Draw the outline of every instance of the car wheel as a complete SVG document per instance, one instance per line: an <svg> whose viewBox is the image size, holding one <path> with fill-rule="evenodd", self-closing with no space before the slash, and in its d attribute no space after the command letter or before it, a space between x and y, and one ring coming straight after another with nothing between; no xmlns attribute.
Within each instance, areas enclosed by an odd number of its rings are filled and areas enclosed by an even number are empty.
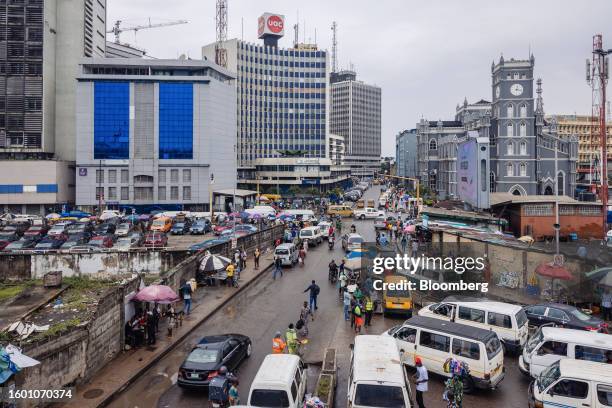
<svg viewBox="0 0 612 408"><path fill-rule="evenodd" d="M473 393L475 390L475 386L474 381L470 375L468 375L463 377L463 383L464 393L469 394Z"/></svg>
<svg viewBox="0 0 612 408"><path fill-rule="evenodd" d="M248 343L246 352L246 356L247 358L251 356L252 350L252 344L250 343Z"/></svg>
<svg viewBox="0 0 612 408"><path fill-rule="evenodd" d="M361 215L360 218L360 220L364 220L365 219L365 215Z"/></svg>

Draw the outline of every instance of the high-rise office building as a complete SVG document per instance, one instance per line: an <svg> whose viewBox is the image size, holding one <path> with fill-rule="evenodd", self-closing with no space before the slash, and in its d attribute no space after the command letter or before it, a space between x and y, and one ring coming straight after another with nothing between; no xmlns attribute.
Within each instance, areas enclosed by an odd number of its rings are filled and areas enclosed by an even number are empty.
<svg viewBox="0 0 612 408"><path fill-rule="evenodd" d="M136 58L83 59L77 85L77 149L76 204L89 211L100 205L117 207L129 206L146 211L154 206L177 210L209 210L211 190L236 188L236 168L234 146L234 137L236 132L234 76L211 62L196 60L163 60Z"/></svg>
<svg viewBox="0 0 612 408"><path fill-rule="evenodd" d="M75 82L79 60L84 57L103 57L105 53L106 0L21 0L0 2L0 63L5 67L0 74L0 211L40 213L45 210L55 209L74 200L74 162L76 158L75 119Z"/></svg>
<svg viewBox="0 0 612 408"><path fill-rule="evenodd" d="M241 186L254 188L258 185L265 189L285 191L291 186L317 186L324 189L347 179L349 171L333 167L328 153L329 71L328 54L313 44L299 44L292 48L285 49L278 47L277 40L283 34L284 16L267 13L260 18L260 28L268 27L267 31L260 29L260 37L265 41L261 45L234 39L226 41L223 46L226 50L228 71L236 73L238 180ZM203 46L202 54L205 59L214 60L216 44Z"/></svg>
<svg viewBox="0 0 612 408"><path fill-rule="evenodd" d="M351 174L355 176L372 176L379 170L381 149L381 87L370 85L356 79L356 73L352 71L341 71L331 74L331 99L330 132L345 137L345 163L351 170Z"/></svg>

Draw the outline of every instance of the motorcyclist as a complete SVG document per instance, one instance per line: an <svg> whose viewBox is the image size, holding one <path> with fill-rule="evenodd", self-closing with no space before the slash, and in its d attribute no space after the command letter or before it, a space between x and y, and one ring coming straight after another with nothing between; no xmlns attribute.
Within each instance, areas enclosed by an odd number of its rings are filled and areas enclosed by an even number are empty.
<svg viewBox="0 0 612 408"><path fill-rule="evenodd" d="M233 374L229 373L226 366L221 366L216 375L211 381L209 388L209 400L220 407L225 407L229 406L230 400L230 393L231 383L237 383L238 379Z"/></svg>
<svg viewBox="0 0 612 408"><path fill-rule="evenodd" d="M351 233L356 233L356 227L353 223L350 228L351 229Z"/></svg>
<svg viewBox="0 0 612 408"><path fill-rule="evenodd" d="M328 230L328 237L332 237L335 236L335 231L332 225L331 224Z"/></svg>
<svg viewBox="0 0 612 408"><path fill-rule="evenodd" d="M328 238L328 245L330 249L333 249L335 241L335 239L334 235L329 235Z"/></svg>
<svg viewBox="0 0 612 408"><path fill-rule="evenodd" d="M329 268L329 280L333 282L337 281L336 280L338 268L338 266L333 259L332 259L328 266Z"/></svg>

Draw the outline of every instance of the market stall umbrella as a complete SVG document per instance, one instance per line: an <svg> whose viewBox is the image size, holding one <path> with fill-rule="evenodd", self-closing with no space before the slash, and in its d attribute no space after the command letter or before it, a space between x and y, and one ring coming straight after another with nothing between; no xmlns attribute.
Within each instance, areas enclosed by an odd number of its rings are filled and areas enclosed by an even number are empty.
<svg viewBox="0 0 612 408"><path fill-rule="evenodd" d="M608 272L599 282L598 285L606 287L612 289L612 272Z"/></svg>
<svg viewBox="0 0 612 408"><path fill-rule="evenodd" d="M137 223L139 220L139 216L135 214L132 214L125 218L128 220L133 223Z"/></svg>
<svg viewBox="0 0 612 408"><path fill-rule="evenodd" d="M100 220L104 221L109 220L115 218L117 218L116 214L112 213L108 212L110 213L104 213L100 216Z"/></svg>
<svg viewBox="0 0 612 408"><path fill-rule="evenodd" d="M47 219L53 219L60 218L60 214L55 213L51 213L47 215L44 217Z"/></svg>
<svg viewBox="0 0 612 408"><path fill-rule="evenodd" d="M168 286L164 285L151 285L144 288L138 292L134 298L134 300L138 301L149 302L154 302L162 304L167 304L176 302L180 299L173 289Z"/></svg>
<svg viewBox="0 0 612 408"><path fill-rule="evenodd" d="M138 216L139 221L148 221L150 219L150 215L146 214L142 214Z"/></svg>
<svg viewBox="0 0 612 408"><path fill-rule="evenodd" d="M408 233L415 233L416 229L416 226L413 224L409 225L407 225L404 229L405 232Z"/></svg>
<svg viewBox="0 0 612 408"><path fill-rule="evenodd" d="M536 267L535 271L538 275L551 278L551 294L554 299L554 283L555 279L565 280L568 281L573 278L572 274L564 267L560 265L556 265L553 263L544 263Z"/></svg>
<svg viewBox="0 0 612 408"><path fill-rule="evenodd" d="M209 254L204 256L200 263L200 270L204 272L212 272L216 271L223 270L231 263L231 259L218 255L213 254Z"/></svg>

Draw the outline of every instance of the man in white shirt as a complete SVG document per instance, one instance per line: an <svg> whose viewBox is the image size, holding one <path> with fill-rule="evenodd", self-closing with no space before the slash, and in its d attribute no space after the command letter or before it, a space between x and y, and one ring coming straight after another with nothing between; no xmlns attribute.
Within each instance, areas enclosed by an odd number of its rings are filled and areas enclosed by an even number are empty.
<svg viewBox="0 0 612 408"><path fill-rule="evenodd" d="M423 392L428 392L428 374L427 369L423 366L422 361L420 357L415 357L416 372L415 376L416 392L416 400L419 408L425 408L423 400Z"/></svg>

